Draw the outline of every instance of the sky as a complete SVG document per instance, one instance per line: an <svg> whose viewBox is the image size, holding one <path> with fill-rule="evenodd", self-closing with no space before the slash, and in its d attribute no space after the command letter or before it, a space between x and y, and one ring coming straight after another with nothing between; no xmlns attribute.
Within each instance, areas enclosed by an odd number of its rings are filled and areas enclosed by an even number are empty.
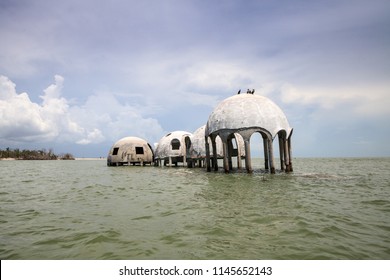
<svg viewBox="0 0 390 280"><path fill-rule="evenodd" d="M209 115L218 103L242 90L255 89L255 93L268 97L283 110L294 132L292 138L293 157L357 157L390 156L390 41L390 1L334 0L223 0L219 1L201 0L116 0L110 1L0 0L0 148L41 149L54 149L55 154L69 152L78 157L105 157L113 144L122 137L135 136L143 138L153 145L168 132L179 130L192 132L206 123Z"/></svg>

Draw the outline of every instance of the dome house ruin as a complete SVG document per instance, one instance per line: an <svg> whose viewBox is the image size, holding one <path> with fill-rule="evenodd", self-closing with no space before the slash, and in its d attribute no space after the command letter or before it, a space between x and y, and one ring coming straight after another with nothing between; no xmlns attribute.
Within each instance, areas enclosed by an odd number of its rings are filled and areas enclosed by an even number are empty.
<svg viewBox="0 0 390 280"><path fill-rule="evenodd" d="M110 166L133 165L139 165L152 164L154 161L154 155L153 150L149 143L143 139L136 137L124 137L116 142L110 149L107 158L107 165Z"/></svg>
<svg viewBox="0 0 390 280"><path fill-rule="evenodd" d="M187 165L187 161L190 157L190 153L191 141L192 134L190 132L182 131L175 131L169 133L160 139L155 149L155 165L160 166L164 165L173 166L177 166L180 161L183 165Z"/></svg>
<svg viewBox="0 0 390 280"><path fill-rule="evenodd" d="M197 129L193 134L192 139L191 137L192 142L191 149L191 158L194 163L198 161L198 166L201 167L204 162L206 158L205 133L206 125L204 125ZM245 153L244 142L243 138L239 134L235 134L236 138L234 139L238 141L232 141L232 146L230 147L232 150L232 154L237 157L237 167L241 169L241 158L245 157ZM222 141L220 137L216 137L216 143L217 159L224 159L223 150L223 146ZM213 150L210 151L211 160L214 160L213 154ZM212 145L211 140L212 139L208 139L209 145Z"/></svg>
<svg viewBox="0 0 390 280"><path fill-rule="evenodd" d="M232 143L233 139L237 139L237 134L243 137L245 150L245 166L248 172L252 172L250 141L252 134L256 133L260 133L263 140L264 160L265 169L271 173L275 173L275 166L273 141L277 136L279 141L280 169L287 172L292 171L291 150L291 137L293 130L290 126L282 110L273 102L264 96L257 95L251 94L239 94L229 97L218 104L209 117L205 130L206 165L207 171L218 170L218 163L216 157L216 141L217 137L221 138L223 145L223 164L225 172L232 170L231 159L235 154ZM208 139L212 140L210 145ZM210 159L212 154L213 160Z"/></svg>

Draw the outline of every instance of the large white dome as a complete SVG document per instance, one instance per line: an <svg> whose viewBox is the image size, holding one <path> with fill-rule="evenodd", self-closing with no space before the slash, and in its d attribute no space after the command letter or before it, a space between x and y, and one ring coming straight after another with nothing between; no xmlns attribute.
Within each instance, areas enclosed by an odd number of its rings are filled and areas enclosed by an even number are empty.
<svg viewBox="0 0 390 280"><path fill-rule="evenodd" d="M284 130L288 136L292 130L282 110L273 102L269 99L263 96L250 94L238 94L224 100L216 107L209 117L207 124L205 134L209 135L217 131L225 129L234 130L238 130L250 128L261 128L267 130L272 136L274 139L279 131Z"/></svg>

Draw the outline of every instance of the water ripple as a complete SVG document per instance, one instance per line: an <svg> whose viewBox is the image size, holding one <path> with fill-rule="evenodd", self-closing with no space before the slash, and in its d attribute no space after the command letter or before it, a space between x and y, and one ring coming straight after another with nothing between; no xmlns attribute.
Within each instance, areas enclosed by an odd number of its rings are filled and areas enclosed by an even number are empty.
<svg viewBox="0 0 390 280"><path fill-rule="evenodd" d="M10 175L0 177L0 225L1 229L0 250L0 259L390 259L390 199L389 179L390 159L296 159L293 174L280 174L271 175L259 170L250 175L240 171L227 174L220 172L206 172L202 169L137 167L108 168L103 161L2 162L0 173Z"/></svg>

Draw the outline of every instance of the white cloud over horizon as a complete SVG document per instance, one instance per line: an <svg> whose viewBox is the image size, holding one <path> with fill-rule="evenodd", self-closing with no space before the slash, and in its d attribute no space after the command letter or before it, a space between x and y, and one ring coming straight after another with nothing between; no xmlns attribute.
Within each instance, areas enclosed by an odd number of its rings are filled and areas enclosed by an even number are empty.
<svg viewBox="0 0 390 280"><path fill-rule="evenodd" d="M16 93L15 84L5 76L0 76L0 140L8 139L16 143L21 143L33 141L45 143L54 142L68 142L83 145L100 143L104 141L115 141L120 137L126 136L130 132L140 134L145 137L163 133L162 129L156 120L149 118L144 118L133 108L127 104L122 105L111 95L91 95L85 104L78 106L72 105L61 95L64 79L61 75L55 75L55 83L48 86L41 97L41 104L32 102L27 93ZM148 133L145 127L151 129L152 133Z"/></svg>
<svg viewBox="0 0 390 280"><path fill-rule="evenodd" d="M153 143L168 131L177 130L194 131L206 122L209 114L218 102L236 93L238 89L256 88L256 93L269 97L283 109L294 129L294 154L300 156L390 156L390 149L384 139L390 136L390 111L388 106L390 99L390 3L386 1L343 0L317 1L295 0L291 1L251 0L243 2L228 1L123 1L105 2L98 5L93 1L21 1L0 2L0 38L0 145L53 145L59 149L72 147L74 154L103 156L113 142L122 137L132 135L142 137Z"/></svg>

